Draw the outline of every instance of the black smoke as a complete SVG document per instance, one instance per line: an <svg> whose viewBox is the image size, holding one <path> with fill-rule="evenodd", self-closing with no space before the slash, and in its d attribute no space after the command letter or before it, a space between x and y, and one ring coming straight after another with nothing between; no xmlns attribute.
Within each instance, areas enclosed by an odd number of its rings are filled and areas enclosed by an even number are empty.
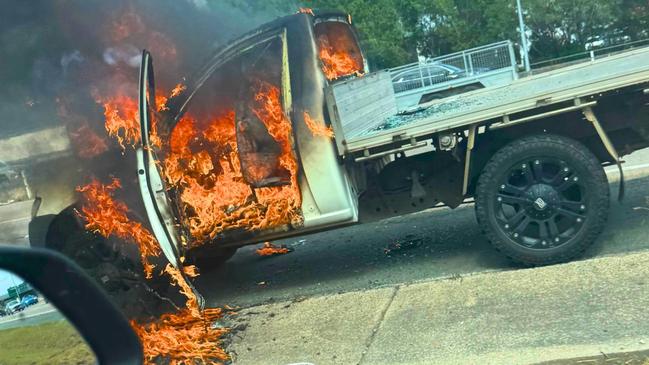
<svg viewBox="0 0 649 365"><path fill-rule="evenodd" d="M91 93L94 89L131 88L136 84L140 50L146 48L153 52L157 78L161 87L170 88L200 64L214 48L278 15L270 13L250 14L219 1L187 0L1 0L0 6L0 122L2 127L0 139L45 127L66 123L58 114L58 102L61 96L65 96L73 109L96 123L103 122L96 116ZM122 33L115 29L117 24L123 26ZM116 72L122 75L120 79L115 76Z"/></svg>

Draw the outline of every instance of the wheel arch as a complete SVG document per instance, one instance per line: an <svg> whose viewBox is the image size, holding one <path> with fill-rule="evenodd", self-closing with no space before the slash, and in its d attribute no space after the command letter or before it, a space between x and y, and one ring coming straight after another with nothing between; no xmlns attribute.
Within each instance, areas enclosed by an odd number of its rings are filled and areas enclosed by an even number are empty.
<svg viewBox="0 0 649 365"><path fill-rule="evenodd" d="M515 125L505 128L493 129L485 128L484 132L476 135L475 145L472 151L472 157L468 175L467 196L474 196L477 182L487 163L495 153L508 144L518 139L536 135L557 135L573 139L583 144L594 154L601 163L614 163L593 126L584 118L581 112L577 111L546 118L539 120ZM617 140L625 137L619 131Z"/></svg>

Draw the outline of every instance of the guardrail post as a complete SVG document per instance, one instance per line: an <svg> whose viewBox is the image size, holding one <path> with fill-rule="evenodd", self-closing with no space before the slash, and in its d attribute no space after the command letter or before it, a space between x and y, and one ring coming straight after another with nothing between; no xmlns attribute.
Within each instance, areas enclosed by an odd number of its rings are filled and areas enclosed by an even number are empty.
<svg viewBox="0 0 649 365"><path fill-rule="evenodd" d="M594 50L591 50L590 53L590 58L591 62L595 61L595 54Z"/></svg>
<svg viewBox="0 0 649 365"><path fill-rule="evenodd" d="M469 64L468 66L469 68L469 74L472 75L474 74L473 61L473 53L467 55L467 56Z"/></svg>
<svg viewBox="0 0 649 365"><path fill-rule="evenodd" d="M420 76L420 82L422 89L424 86L423 74L422 72L421 63L422 62L418 63L418 67Z"/></svg>
<svg viewBox="0 0 649 365"><path fill-rule="evenodd" d="M508 50L510 58L510 67L514 76L514 79L518 79L517 65L514 50L512 41L508 41Z"/></svg>
<svg viewBox="0 0 649 365"><path fill-rule="evenodd" d="M466 52L463 51L461 54L462 58L463 65L463 69L468 72L469 70L468 65Z"/></svg>

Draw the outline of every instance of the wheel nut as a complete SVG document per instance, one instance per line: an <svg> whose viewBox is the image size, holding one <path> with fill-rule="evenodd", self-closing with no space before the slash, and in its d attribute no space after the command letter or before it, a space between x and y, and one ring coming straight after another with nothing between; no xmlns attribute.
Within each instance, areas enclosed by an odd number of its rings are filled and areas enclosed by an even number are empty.
<svg viewBox="0 0 649 365"><path fill-rule="evenodd" d="M505 224L504 228L507 229L509 229L510 225L509 227L509 224Z"/></svg>
<svg viewBox="0 0 649 365"><path fill-rule="evenodd" d="M546 245L547 244L546 241L542 241L542 243L541 241L542 245Z"/></svg>
<svg viewBox="0 0 649 365"><path fill-rule="evenodd" d="M578 181L578 177L574 177L574 179L573 179L575 182Z"/></svg>
<svg viewBox="0 0 649 365"><path fill-rule="evenodd" d="M586 208L586 206L585 205L581 205L580 208L581 210L585 210Z"/></svg>
<svg viewBox="0 0 649 365"><path fill-rule="evenodd" d="M518 233L514 233L513 237L514 236L516 238L520 235Z"/></svg>
<svg viewBox="0 0 649 365"><path fill-rule="evenodd" d="M497 201L501 202L502 201L502 197L499 197L498 196Z"/></svg>
<svg viewBox="0 0 649 365"><path fill-rule="evenodd" d="M505 189L506 187L505 183L504 185L503 183L501 186L501 189Z"/></svg>
<svg viewBox="0 0 649 365"><path fill-rule="evenodd" d="M522 167L524 169L528 166L525 164L523 164Z"/></svg>
<svg viewBox="0 0 649 365"><path fill-rule="evenodd" d="M538 161L537 159L535 162L536 165L539 165L540 163L539 159Z"/></svg>
<svg viewBox="0 0 649 365"><path fill-rule="evenodd" d="M555 242L559 242L560 240L558 237L554 239Z"/></svg>
<svg viewBox="0 0 649 365"><path fill-rule="evenodd" d="M567 168L566 166L564 169L564 172L568 172L569 170L568 166Z"/></svg>
<svg viewBox="0 0 649 365"><path fill-rule="evenodd" d="M582 219L581 218L577 218L576 220L578 223L582 222Z"/></svg>

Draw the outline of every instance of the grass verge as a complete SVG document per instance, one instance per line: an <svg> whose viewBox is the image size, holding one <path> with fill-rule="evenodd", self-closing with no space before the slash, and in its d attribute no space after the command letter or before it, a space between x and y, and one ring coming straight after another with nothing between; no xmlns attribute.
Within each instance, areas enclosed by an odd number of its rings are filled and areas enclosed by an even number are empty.
<svg viewBox="0 0 649 365"><path fill-rule="evenodd" d="M55 365L59 364L82 365L95 363L95 357L91 350L76 330L67 321L63 320L34 326L9 329L0 331L0 365L47 364Z"/></svg>

